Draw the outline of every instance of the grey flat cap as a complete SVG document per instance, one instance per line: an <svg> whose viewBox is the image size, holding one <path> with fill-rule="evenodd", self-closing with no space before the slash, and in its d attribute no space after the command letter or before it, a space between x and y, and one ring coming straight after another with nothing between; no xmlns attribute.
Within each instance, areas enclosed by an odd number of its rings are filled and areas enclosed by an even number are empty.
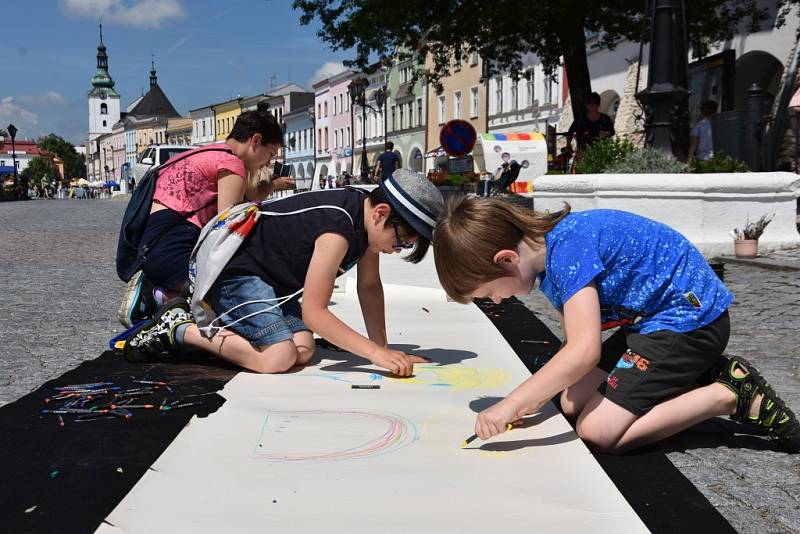
<svg viewBox="0 0 800 534"><path fill-rule="evenodd" d="M425 175L406 169L398 169L391 176L380 182L379 186L383 191L390 205L421 235L430 241L432 240L432 233L437 219L441 213L444 202L441 194L434 184L429 181Z"/></svg>

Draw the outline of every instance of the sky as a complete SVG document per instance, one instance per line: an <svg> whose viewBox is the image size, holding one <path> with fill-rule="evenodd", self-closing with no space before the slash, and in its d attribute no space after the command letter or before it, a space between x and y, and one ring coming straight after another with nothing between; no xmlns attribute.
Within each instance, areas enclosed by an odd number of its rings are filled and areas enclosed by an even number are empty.
<svg viewBox="0 0 800 534"><path fill-rule="evenodd" d="M318 21L303 27L289 0L0 0L3 23L0 69L0 129L12 123L19 129L19 139L34 139L52 132L80 145L88 131L88 92L96 67L96 57L99 40L98 19L102 18L104 40L109 58L109 70L121 99L122 109L148 89L151 53L155 59L159 84L180 114L187 116L189 110L238 96L250 96L267 91L272 80L278 85L290 80L310 90L313 82L343 70L342 60L348 57L345 51L334 52L317 37Z"/></svg>

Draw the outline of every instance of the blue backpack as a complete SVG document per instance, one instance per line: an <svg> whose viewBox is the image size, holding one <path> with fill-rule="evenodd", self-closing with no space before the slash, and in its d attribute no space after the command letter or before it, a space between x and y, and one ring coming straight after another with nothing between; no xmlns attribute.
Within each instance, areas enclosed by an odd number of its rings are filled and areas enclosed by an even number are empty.
<svg viewBox="0 0 800 534"><path fill-rule="evenodd" d="M118 276L127 283L134 274L140 270L147 257L149 251L178 221L173 222L147 243L142 243L142 238L144 234L152 205L156 185L160 171L173 164L200 152L215 151L232 153L229 148L203 148L192 150L172 158L163 164L148 170L139 182L133 192L123 217L119 235L116 256L116 268ZM209 203L186 215L186 219L208 206Z"/></svg>

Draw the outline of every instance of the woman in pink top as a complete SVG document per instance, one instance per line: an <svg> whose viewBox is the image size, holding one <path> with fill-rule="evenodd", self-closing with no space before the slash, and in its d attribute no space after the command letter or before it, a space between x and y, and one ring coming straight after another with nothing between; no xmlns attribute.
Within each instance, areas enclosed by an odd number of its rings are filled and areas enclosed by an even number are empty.
<svg viewBox="0 0 800 534"><path fill-rule="evenodd" d="M167 230L150 248L142 269L148 280L165 292L168 297L178 294L188 282L188 260L203 226L219 212L246 199L255 200L266 196L269 183L260 182L261 171L277 153L282 144L283 130L264 102L260 103L257 109L240 115L226 141L210 147L204 147L176 156L183 159L165 168L158 179L153 199L153 205L142 242L148 243ZM142 288L143 297L147 298L148 289ZM138 307L139 302L132 302L131 307Z"/></svg>

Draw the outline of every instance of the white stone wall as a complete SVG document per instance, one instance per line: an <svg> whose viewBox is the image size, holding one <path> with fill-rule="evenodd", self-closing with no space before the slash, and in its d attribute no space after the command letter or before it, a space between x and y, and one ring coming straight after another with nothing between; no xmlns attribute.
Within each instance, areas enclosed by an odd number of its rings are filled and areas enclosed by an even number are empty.
<svg viewBox="0 0 800 534"><path fill-rule="evenodd" d="M708 257L733 254L733 240L730 233L734 228L742 228L748 220L754 221L764 214L775 214L773 221L769 224L759 242L760 251L776 250L800 245L800 237L796 225L797 198L800 194L800 175L783 172L768 173L615 175L611 174L585 175L546 175L535 179L534 206L536 210L558 211L566 201L574 210L603 209L617 209L632 212L664 223L676 229L690 240Z"/></svg>

